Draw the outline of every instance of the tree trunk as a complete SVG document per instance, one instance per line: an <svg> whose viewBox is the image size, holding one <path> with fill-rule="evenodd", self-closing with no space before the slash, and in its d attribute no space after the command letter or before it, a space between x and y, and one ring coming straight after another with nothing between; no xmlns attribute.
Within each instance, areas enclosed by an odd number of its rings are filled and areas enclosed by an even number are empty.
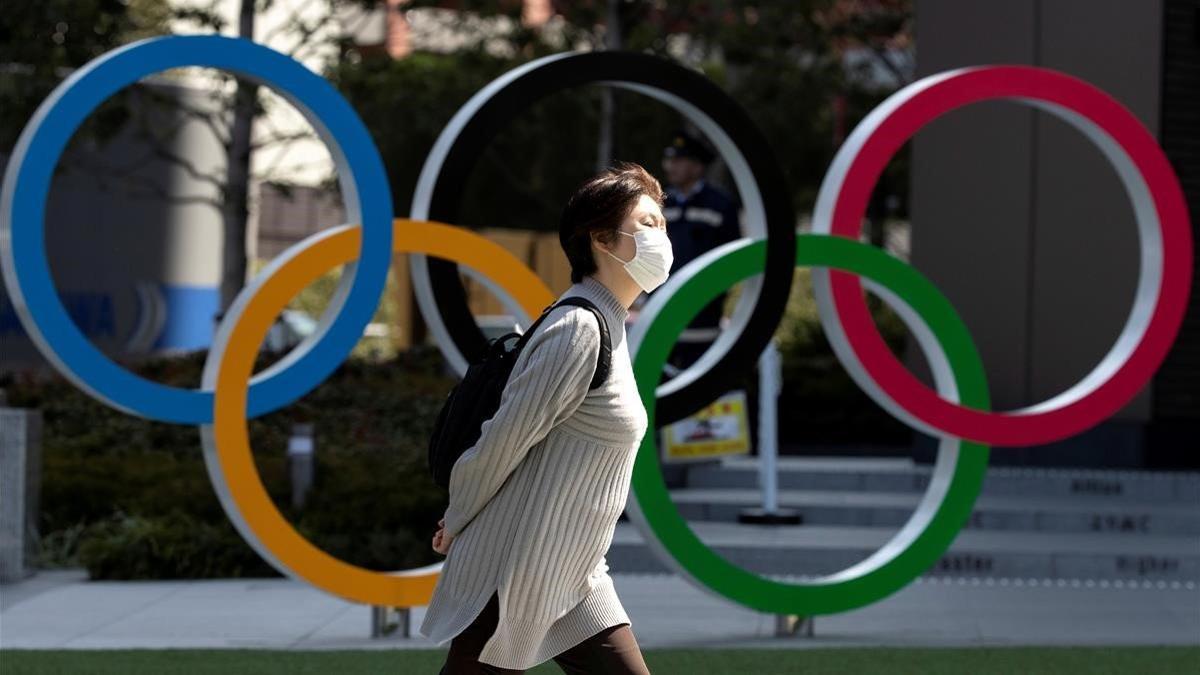
<svg viewBox="0 0 1200 675"><path fill-rule="evenodd" d="M247 281L247 231L251 136L258 85L239 77L237 87L227 158L224 215L224 242L223 249L220 311L223 315ZM239 22L239 37L254 40L255 0L241 0Z"/></svg>
<svg viewBox="0 0 1200 675"><path fill-rule="evenodd" d="M605 169L613 158L614 146L614 127L616 112L613 87L605 86L602 90L599 137L597 151L597 172ZM620 0L608 0L608 7L605 36L605 48L609 50L616 50L621 48Z"/></svg>

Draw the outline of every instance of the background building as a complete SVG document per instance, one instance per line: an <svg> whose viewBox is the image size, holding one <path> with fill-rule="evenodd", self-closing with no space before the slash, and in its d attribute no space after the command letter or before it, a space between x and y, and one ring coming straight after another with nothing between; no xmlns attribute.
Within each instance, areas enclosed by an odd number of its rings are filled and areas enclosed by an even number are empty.
<svg viewBox="0 0 1200 675"><path fill-rule="evenodd" d="M954 112L931 124L913 140L911 263L935 282L960 312L978 345L988 375L994 408L1005 411L1032 405L1064 391L1093 369L1112 345L1130 311L1138 266L1138 249L1132 207L1112 168L1084 136L1048 115L1016 103L988 102ZM1197 4L1187 0L1073 0L964 3L951 0L923 0L916 5L919 75L970 65L1005 63L1043 66L1079 76L1118 98L1159 140L1183 184L1195 227L1200 221L1200 94L1195 85L1200 74L1200 39ZM1116 416L1092 430L1051 446L1006 449L993 454L994 462L1112 466L1198 466L1195 451L1200 441L1200 298L1193 289L1189 311L1176 344L1152 382ZM910 365L924 376L926 367L910 352Z"/></svg>

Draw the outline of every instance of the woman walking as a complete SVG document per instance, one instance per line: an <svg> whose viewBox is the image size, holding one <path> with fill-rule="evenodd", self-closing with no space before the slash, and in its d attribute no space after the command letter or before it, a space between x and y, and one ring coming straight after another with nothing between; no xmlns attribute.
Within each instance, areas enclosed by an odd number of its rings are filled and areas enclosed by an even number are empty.
<svg viewBox="0 0 1200 675"><path fill-rule="evenodd" d="M440 644L453 640L441 675L480 673L519 673L552 658L567 673L649 673L611 579L605 557L628 494L634 458L649 423L633 375L624 332L628 309L642 291L650 291L665 281L673 260L661 207L664 195L657 180L637 164L621 163L584 182L569 199L560 220L559 238L571 267L572 286L559 297L581 296L593 301L607 321L612 351L610 376L597 388L589 390L601 343L598 320L586 307L555 307L531 335L515 363L496 413L482 425L480 439L455 462L449 484L449 504L432 547L447 556L419 633Z"/></svg>

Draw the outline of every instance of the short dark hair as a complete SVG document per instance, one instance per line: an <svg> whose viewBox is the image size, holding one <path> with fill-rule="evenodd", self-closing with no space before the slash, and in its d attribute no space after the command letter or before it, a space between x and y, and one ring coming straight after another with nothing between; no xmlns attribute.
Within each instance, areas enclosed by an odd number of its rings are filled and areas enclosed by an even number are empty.
<svg viewBox="0 0 1200 675"><path fill-rule="evenodd" d="M575 283L581 282L584 276L594 272L597 268L591 249L591 234L596 233L599 240L607 244L614 239L621 224L643 194L653 198L661 207L665 196L659 181L640 165L628 162L617 162L611 167L581 183L568 200L560 218L559 231L560 243L571 266L571 280Z"/></svg>

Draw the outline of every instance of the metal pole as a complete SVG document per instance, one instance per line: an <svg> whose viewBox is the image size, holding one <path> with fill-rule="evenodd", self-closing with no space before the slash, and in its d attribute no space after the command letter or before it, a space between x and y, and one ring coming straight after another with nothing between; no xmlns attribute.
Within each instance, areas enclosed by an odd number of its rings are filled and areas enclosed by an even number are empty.
<svg viewBox="0 0 1200 675"><path fill-rule="evenodd" d="M288 451L292 492L292 505L297 510L302 508L307 493L313 484L314 472L314 424L298 424L293 426L291 438L289 438Z"/></svg>
<svg viewBox="0 0 1200 675"><path fill-rule="evenodd" d="M387 614L387 607L374 605L371 608L371 638L378 638L383 637L385 633Z"/></svg>
<svg viewBox="0 0 1200 675"><path fill-rule="evenodd" d="M800 636L805 637L813 637L814 633L814 617L801 615L787 614L789 615L776 615L775 630L776 637Z"/></svg>
<svg viewBox="0 0 1200 675"><path fill-rule="evenodd" d="M395 608L385 606L371 605L371 638L381 638L387 636L394 632L397 633L397 637L407 638L411 637L411 608L407 607ZM390 615L395 612L397 619L396 623L390 622Z"/></svg>
<svg viewBox="0 0 1200 675"><path fill-rule="evenodd" d="M759 372L760 376L759 421L758 437L759 443L759 478L762 489L762 501L764 513L773 514L777 512L777 485L778 481L777 468L777 397L780 391L780 360L778 351L772 339L760 355Z"/></svg>
<svg viewBox="0 0 1200 675"><path fill-rule="evenodd" d="M761 492L762 508L745 508L738 514L738 521L742 523L767 524L784 524L797 525L803 522L800 513L792 509L780 508L778 504L777 437L778 430L777 399L781 389L781 359L773 339L759 356L759 423L757 445L759 468L759 484Z"/></svg>

